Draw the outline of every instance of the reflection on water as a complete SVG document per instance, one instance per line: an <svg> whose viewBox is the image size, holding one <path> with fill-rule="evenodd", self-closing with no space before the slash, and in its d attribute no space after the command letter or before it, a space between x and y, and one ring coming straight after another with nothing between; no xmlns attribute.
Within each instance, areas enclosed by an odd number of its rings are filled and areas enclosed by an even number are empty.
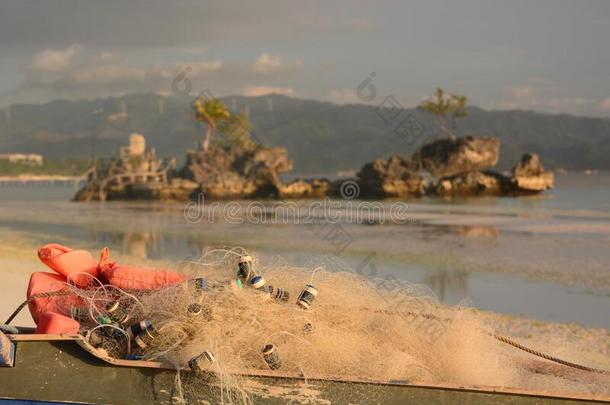
<svg viewBox="0 0 610 405"><path fill-rule="evenodd" d="M580 288L567 287L559 284L533 282L514 276L503 274L472 272L456 266L450 261L444 265L429 266L424 263L397 261L376 255L370 257L363 253L351 252L342 258L355 270L372 259L378 277L392 276L412 283L425 285L442 302L452 305L470 303L477 308L532 317L559 322L571 321L586 325L610 327L610 313L596 309L610 306L610 296L596 293ZM108 245L112 250L134 258L178 261L195 257L206 248L218 247L218 243L199 237L171 232L99 231L90 232L97 246ZM305 244L305 249L298 250L292 249L282 250L281 242L275 242L271 245L258 247L255 252L265 262L275 260L278 254L289 264L308 266L312 260L320 256L320 250L312 243ZM466 246L463 238L473 240L477 243L497 236L499 232L492 227L461 226L457 227L440 227L434 231L440 235L458 237L457 246ZM240 234L247 238L263 238L280 230L253 227L244 229ZM429 227L425 227L426 240L431 243ZM242 240L241 245L250 247ZM293 233L291 238L297 238Z"/></svg>
<svg viewBox="0 0 610 405"><path fill-rule="evenodd" d="M482 238L498 238L499 231L496 227L492 226L482 226L478 225L476 226L457 226L453 228L456 234L467 237Z"/></svg>
<svg viewBox="0 0 610 405"><path fill-rule="evenodd" d="M178 261L189 257L193 257L207 248L213 247L200 240L187 239L174 234L168 234L160 232L112 231L105 231L95 230L91 232L92 239L100 246L107 246L113 251L140 259L147 259L154 260L165 259Z"/></svg>
<svg viewBox="0 0 610 405"><path fill-rule="evenodd" d="M147 232L94 232L95 240L105 245L110 244L114 246L120 246L120 253L130 255L142 259L155 258L157 253L162 253L165 249L161 246L165 244L165 239L168 239L157 233Z"/></svg>
<svg viewBox="0 0 610 405"><path fill-rule="evenodd" d="M127 231L123 232L117 231L110 232L102 231L93 231L92 236L99 246L108 246L112 250L140 259L167 259L182 260L188 257L193 257L206 249L214 247L202 241L191 239L187 239L175 234L169 235L159 232L141 232ZM440 269L424 270L425 277L417 282L427 285L435 294L440 301L454 303L468 296L468 280L469 274L465 272ZM489 230L483 231L487 227L472 227L471 231L465 231L468 236L483 234L485 236L489 235ZM304 253L294 255L290 259L305 263L312 253ZM380 274L388 275L385 266L381 263ZM262 256L271 256L274 252L263 252ZM459 227L459 234L463 234L463 230L470 227ZM402 279L401 274L391 274Z"/></svg>
<svg viewBox="0 0 610 405"><path fill-rule="evenodd" d="M531 199L479 199L468 201L417 200L409 203L409 214L414 220L406 224L344 222L342 226L352 241L338 256L355 269L366 258L372 257L381 277L389 275L411 282L427 285L441 301L454 305L467 297L479 308L557 321L573 321L588 325L610 326L610 265L610 210L597 210L606 203L588 200L590 196L610 198L610 187L590 189L574 187L555 191L555 195ZM302 224L244 223L235 225L220 221L213 223L190 223L184 219L184 204L135 203L78 204L66 202L73 192L68 186L63 191L28 188L12 190L0 189L0 229L24 236L34 253L37 245L56 241L71 246L97 250L106 245L122 259L178 261L198 256L205 248L241 245L260 256L263 261L279 256L288 264L308 267L315 258L338 255L331 243Z"/></svg>
<svg viewBox="0 0 610 405"><path fill-rule="evenodd" d="M157 234L147 233L126 233L123 242L123 249L133 256L144 259L149 258L148 252L149 248L153 252L157 251L159 238Z"/></svg>
<svg viewBox="0 0 610 405"><path fill-rule="evenodd" d="M469 276L468 273L458 271L436 270L424 278L424 284L428 286L436 295L440 301L448 303L455 303L469 296L468 280Z"/></svg>

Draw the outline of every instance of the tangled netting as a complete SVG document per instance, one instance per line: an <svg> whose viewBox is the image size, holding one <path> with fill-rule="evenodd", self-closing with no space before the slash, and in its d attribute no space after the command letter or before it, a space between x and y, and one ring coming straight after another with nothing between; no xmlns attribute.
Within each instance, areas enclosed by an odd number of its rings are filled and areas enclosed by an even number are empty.
<svg viewBox="0 0 610 405"><path fill-rule="evenodd" d="M71 288L79 298L65 297L73 316L82 324L81 332L95 348L114 358L156 360L170 363L178 370L204 371L207 385L212 377L222 403L247 403L251 400L240 375L262 371L308 378L330 378L372 381L396 381L445 382L530 388L548 387L551 382L563 391L569 390L604 393L602 377L564 372L559 381L552 371L545 374L529 359L494 341L490 327L469 308L447 307L438 303L426 288L393 278L373 279L348 271L344 264L330 259L318 260L306 268L291 267L279 259L263 265L241 248L209 250L196 260L182 262L177 269L187 277L187 282L152 291L124 291L112 286L99 284L87 289Z"/></svg>

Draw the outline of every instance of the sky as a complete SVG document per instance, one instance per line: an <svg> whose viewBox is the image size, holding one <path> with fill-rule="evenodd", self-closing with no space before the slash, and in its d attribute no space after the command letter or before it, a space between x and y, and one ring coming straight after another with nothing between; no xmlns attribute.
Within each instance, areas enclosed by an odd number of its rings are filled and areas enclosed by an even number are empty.
<svg viewBox="0 0 610 405"><path fill-rule="evenodd" d="M52 100L108 97L140 92L170 94L190 89L195 94L206 89L218 96L238 94L255 96L272 93L339 103L380 103L388 96L394 96L403 107L413 107L440 86L448 92L467 95L470 103L486 109L519 109L610 118L610 1L576 0L499 1L495 0L361 1L174 1L3 0L0 4L0 109L14 102L40 103ZM376 94L370 94L372 84Z"/></svg>

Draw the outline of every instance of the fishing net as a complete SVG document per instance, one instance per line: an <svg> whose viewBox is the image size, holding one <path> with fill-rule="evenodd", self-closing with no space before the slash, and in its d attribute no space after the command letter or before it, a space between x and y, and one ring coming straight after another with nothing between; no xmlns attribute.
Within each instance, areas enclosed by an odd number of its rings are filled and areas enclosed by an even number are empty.
<svg viewBox="0 0 610 405"><path fill-rule="evenodd" d="M313 378L367 381L407 381L530 388L553 387L566 391L606 394L610 392L606 376L566 372L559 378L539 367L528 358L494 339L492 322L469 307L447 307L439 304L427 288L392 278L365 278L333 258L317 259L305 268L293 268L279 258L264 264L241 248L209 250L198 259L180 263L177 270L185 275L188 281L153 291L126 291L97 282L87 290L69 286L76 296L66 300L73 317L81 323L81 332L96 349L114 358L164 361L179 370L195 371L187 379L176 377L179 397L201 384L217 387L218 401L225 403L249 403L251 399L243 375L265 373Z"/></svg>

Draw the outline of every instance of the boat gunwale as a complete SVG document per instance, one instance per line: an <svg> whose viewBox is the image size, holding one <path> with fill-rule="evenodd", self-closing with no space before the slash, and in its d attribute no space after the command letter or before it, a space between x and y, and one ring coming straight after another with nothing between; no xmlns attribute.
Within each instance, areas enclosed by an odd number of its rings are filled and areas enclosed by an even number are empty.
<svg viewBox="0 0 610 405"><path fill-rule="evenodd" d="M438 384L396 380L383 381L360 379L350 377L324 376L310 376L281 374L275 371L260 370L255 373L235 373L243 377L258 378L273 378L281 380L291 380L327 382L382 386L388 386L437 390L454 391L520 396L595 402L610 403L610 396L600 395L587 395L564 392L555 392L517 388L479 385L463 385L451 383ZM178 369L170 363L154 361L116 359L111 357L102 355L80 335L32 334L17 334L13 335L6 335L10 340L16 343L22 343L46 341L52 342L57 341L74 341L86 352L110 365L121 367L142 368L177 371L191 371L186 369Z"/></svg>

